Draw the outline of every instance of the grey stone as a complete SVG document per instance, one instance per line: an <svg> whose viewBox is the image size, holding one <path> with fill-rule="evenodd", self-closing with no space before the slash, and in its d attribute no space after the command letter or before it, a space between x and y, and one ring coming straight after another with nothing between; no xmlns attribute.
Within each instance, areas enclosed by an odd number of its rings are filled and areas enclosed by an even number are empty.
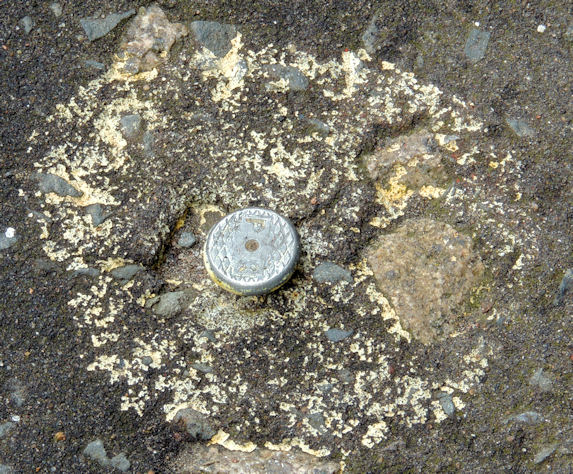
<svg viewBox="0 0 573 474"><path fill-rule="evenodd" d="M90 41L94 41L106 35L118 25L123 20L135 15L135 10L132 9L123 13L114 13L109 15L102 19L94 18L88 18L80 19L80 23L84 30L89 40Z"/></svg>
<svg viewBox="0 0 573 474"><path fill-rule="evenodd" d="M544 420L543 419L542 415L537 412L532 411L528 411L510 417L505 420L505 424L511 421L515 421L528 424L536 424Z"/></svg>
<svg viewBox="0 0 573 474"><path fill-rule="evenodd" d="M212 373L213 371L212 367L209 366L209 365L198 363L194 363L190 366L197 370L204 373Z"/></svg>
<svg viewBox="0 0 573 474"><path fill-rule="evenodd" d="M93 226L97 226L103 223L107 218L111 216L111 213L105 213L102 205L98 203L89 205L84 208L87 214L91 216Z"/></svg>
<svg viewBox="0 0 573 474"><path fill-rule="evenodd" d="M84 63L86 66L101 70L104 70L105 68L105 64L102 63L97 61L91 60L85 60Z"/></svg>
<svg viewBox="0 0 573 474"><path fill-rule="evenodd" d="M365 49L369 54L376 53L376 44L378 37L380 31L377 25L378 18L376 14L371 20L367 28L364 32L361 38Z"/></svg>
<svg viewBox="0 0 573 474"><path fill-rule="evenodd" d="M178 411L174 418L174 423L182 422L184 423L186 430L195 440L209 440L216 434L216 430L211 425L207 417L203 414L190 408L186 408Z"/></svg>
<svg viewBox="0 0 573 474"><path fill-rule="evenodd" d="M2 424L0 424L0 439L6 436L16 425L15 423L11 422L6 422Z"/></svg>
<svg viewBox="0 0 573 474"><path fill-rule="evenodd" d="M543 448L535 454L534 458L534 462L535 464L539 464L541 463L555 452L558 446L559 445L555 443L555 444L550 445Z"/></svg>
<svg viewBox="0 0 573 474"><path fill-rule="evenodd" d="M86 276L90 277L95 278L99 276L101 272L97 269L95 268L88 267L84 268L75 269L71 276L74 277L80 275Z"/></svg>
<svg viewBox="0 0 573 474"><path fill-rule="evenodd" d="M352 335L353 331L351 330L347 331L339 329L333 328L334 329L330 329L325 332L326 337L332 342L339 342L343 340Z"/></svg>
<svg viewBox="0 0 573 474"><path fill-rule="evenodd" d="M124 453L120 453L109 460L109 465L116 469L117 469L124 472L128 470L130 467L130 462L126 457Z"/></svg>
<svg viewBox="0 0 573 474"><path fill-rule="evenodd" d="M224 57L229 51L231 48L231 40L234 39L237 34L237 29L232 25L209 21L195 21L191 23L190 28L194 34L196 39L200 44L208 49L216 56L220 58Z"/></svg>
<svg viewBox="0 0 573 474"><path fill-rule="evenodd" d="M9 248L13 245L18 241L18 238L16 234L6 229L6 231L0 233L0 250L5 250Z"/></svg>
<svg viewBox="0 0 573 474"><path fill-rule="evenodd" d="M24 30L26 34L30 33L34 27L35 23L33 19L29 16L26 16L21 19L19 23L20 25Z"/></svg>
<svg viewBox="0 0 573 474"><path fill-rule="evenodd" d="M197 240L195 236L190 232L182 232L177 242L180 247L187 248L193 246L196 242Z"/></svg>
<svg viewBox="0 0 573 474"><path fill-rule="evenodd" d="M320 432L322 432L326 431L325 424L325 418L323 414L321 413L312 413L307 416L310 425L314 428Z"/></svg>
<svg viewBox="0 0 573 474"><path fill-rule="evenodd" d="M152 357L148 356L143 356L141 360L142 364L146 365L147 366L151 365L153 362L153 361Z"/></svg>
<svg viewBox="0 0 573 474"><path fill-rule="evenodd" d="M209 330L205 330L200 334L199 338L204 338L210 341L211 342L216 342L216 337L213 331Z"/></svg>
<svg viewBox="0 0 573 474"><path fill-rule="evenodd" d="M143 130L144 123L142 117L138 114L132 114L123 116L120 120L120 126L122 134L127 140L134 140L138 138L141 134Z"/></svg>
<svg viewBox="0 0 573 474"><path fill-rule="evenodd" d="M443 393L438 396L438 399L441 406L445 413L449 416L453 415L455 408L451 394L445 393Z"/></svg>
<svg viewBox="0 0 573 474"><path fill-rule="evenodd" d="M549 391L552 389L553 383L552 379L545 375L542 368L536 370L529 380L530 384L539 387L543 391Z"/></svg>
<svg viewBox="0 0 573 474"><path fill-rule="evenodd" d="M49 7L57 19L59 17L62 15L62 9L61 4L57 2L52 2Z"/></svg>
<svg viewBox="0 0 573 474"><path fill-rule="evenodd" d="M185 295L185 291L178 291L174 292L165 293L148 301L146 306L151 308L156 315L164 317L170 317L181 311L182 307L181 300Z"/></svg>
<svg viewBox="0 0 573 474"><path fill-rule="evenodd" d="M568 293L573 289L573 268L571 268L566 271L558 289L558 292L554 300L554 305L558 306L562 304L565 296Z"/></svg>
<svg viewBox="0 0 573 474"><path fill-rule="evenodd" d="M10 379L6 385L10 393L9 397L11 402L17 407L22 407L26 400L27 395L26 391L26 387L17 379Z"/></svg>
<svg viewBox="0 0 573 474"><path fill-rule="evenodd" d="M12 467L9 466L4 464L0 464L0 474L12 474L15 472Z"/></svg>
<svg viewBox="0 0 573 474"><path fill-rule="evenodd" d="M83 451L84 455L99 463L100 465L105 466L109 466L109 459L107 458L107 454L102 442L100 439L96 439L96 440L89 443Z"/></svg>
<svg viewBox="0 0 573 474"><path fill-rule="evenodd" d="M38 173L35 178L39 181L39 187L40 191L46 194L51 192L63 197L67 196L76 197L81 197L84 192L79 191L62 178L56 175L49 173Z"/></svg>
<svg viewBox="0 0 573 474"><path fill-rule="evenodd" d="M343 268L338 265L331 262L324 262L319 265L314 269L313 274L313 278L320 283L330 282L335 283L341 281L346 281L351 283L353 280L350 271Z"/></svg>
<svg viewBox="0 0 573 474"><path fill-rule="evenodd" d="M464 52L467 58L473 62L477 62L485 56L485 52L490 38L490 33L473 28L470 32L466 41L464 49Z"/></svg>
<svg viewBox="0 0 573 474"><path fill-rule="evenodd" d="M518 119L507 118L506 122L515 134L521 137L534 136L535 132L524 120Z"/></svg>
<svg viewBox="0 0 573 474"><path fill-rule="evenodd" d="M133 278L140 271L144 270L143 266L135 264L130 264L124 266L118 267L112 270L111 273L114 278L127 281Z"/></svg>
<svg viewBox="0 0 573 474"><path fill-rule="evenodd" d="M155 153L154 149L155 139L153 133L153 132L149 130L145 132L143 136L143 140L144 152L147 157L154 157Z"/></svg>
<svg viewBox="0 0 573 474"><path fill-rule="evenodd" d="M295 91L302 91L308 88L309 82L308 78L297 68L292 66L286 66L278 64L266 65L264 69L273 79L277 80L282 79L286 81L290 90Z"/></svg>
<svg viewBox="0 0 573 474"><path fill-rule="evenodd" d="M328 136L331 130L329 126L325 123L317 119L307 119L308 129L310 133L316 133L322 136Z"/></svg>
<svg viewBox="0 0 573 474"><path fill-rule="evenodd" d="M352 383L354 380L352 373L349 369L343 368L338 371L338 378L344 383Z"/></svg>

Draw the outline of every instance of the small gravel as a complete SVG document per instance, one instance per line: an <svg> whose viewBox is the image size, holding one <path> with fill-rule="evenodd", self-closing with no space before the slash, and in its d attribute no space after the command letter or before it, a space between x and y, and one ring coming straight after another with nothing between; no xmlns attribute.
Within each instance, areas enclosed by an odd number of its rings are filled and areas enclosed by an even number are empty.
<svg viewBox="0 0 573 474"><path fill-rule="evenodd" d="M350 271L343 268L338 265L331 262L324 262L316 267L313 273L313 278L320 283L330 282L331 283L335 283L341 281L346 281L350 283L353 281Z"/></svg>
<svg viewBox="0 0 573 474"><path fill-rule="evenodd" d="M469 60L473 62L477 62L485 57L485 52L487 48L490 37L490 33L473 28L470 32L466 41L464 49L464 53Z"/></svg>
<svg viewBox="0 0 573 474"><path fill-rule="evenodd" d="M196 243L197 239L191 232L182 232L179 238L177 243L180 247L187 248L191 247Z"/></svg>
<svg viewBox="0 0 573 474"><path fill-rule="evenodd" d="M339 329L333 328L334 329L330 329L325 332L326 337L332 342L339 342L343 340L352 335L353 331L351 330L347 331Z"/></svg>

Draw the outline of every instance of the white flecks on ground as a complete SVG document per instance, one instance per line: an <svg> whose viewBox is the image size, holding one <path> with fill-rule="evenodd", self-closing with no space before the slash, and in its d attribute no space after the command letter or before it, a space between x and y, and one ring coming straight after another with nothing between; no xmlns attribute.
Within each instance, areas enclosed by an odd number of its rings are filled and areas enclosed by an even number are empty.
<svg viewBox="0 0 573 474"><path fill-rule="evenodd" d="M133 75L125 74L117 65L84 88L66 105L61 104L49 119L63 134L53 137L54 147L37 166L39 172L51 172L65 179L84 193L80 198L46 196L41 208L56 224L41 223L45 254L75 270L95 261L102 272L88 289L77 293L69 302L79 327L89 329L97 355L87 369L108 372L111 384L124 379L129 387L120 408L142 414L146 406L168 391L172 399L162 407L169 421L184 407L215 418L251 390L273 397L277 409L264 412L297 436L276 434L267 441L267 448L288 450L293 446L322 457L332 450L303 414L308 410L322 413L328 431L336 438L373 446L387 437L389 419L406 426L446 419L441 406L432 399L432 391L444 387L459 395L451 398L457 410L465 406L461 396L484 375L484 357L461 356L456 381L444 374L438 384L428 382L440 377L421 360L411 360L406 374L390 378L389 358L399 349L398 341L411 341L384 294L378 290L365 259L350 267L354 282L338 282L330 288L330 296L319 295L312 281L299 276L276 297L286 301L287 312L245 307L213 286L204 272L197 271L192 276L171 275L170 281L178 281L197 292L175 320L159 320L159 328L138 331L123 324L121 316L128 306L142 307L153 295L138 282L117 282L107 272L133 260L125 257L125 242L138 238L151 247L169 233L168 218L192 199L204 198L201 226L209 212L244 207L263 196L268 204L290 216L309 217L306 203L316 196L332 199L344 184L358 182L364 174L355 156L370 123L396 124L406 115L421 114L427 118L426 127L446 153L457 152L457 139L477 136L483 125L469 116L466 103L458 99L449 103L437 87L419 84L414 76L388 63L373 68L365 51L343 53L341 61L322 62L293 47L281 52L270 46L259 51L245 51L238 33L228 53L221 59L202 48L185 63L203 71L195 86L209 88L212 103L222 115L211 125L208 118L196 124L195 113L203 113L200 98L190 99L194 112L178 110L172 114L163 106L188 87L194 72L164 65L164 71L154 70ZM160 213L152 234L141 233L136 218L113 216L95 228L82 207L95 202L119 208L127 188L137 183L129 195L130 202L153 203L152 181L178 171L162 162L135 158L119 129L121 115L140 113L148 129L169 128L176 119L193 132L193 145L202 152L209 171L201 182L180 182L168 209ZM328 125L329 134L297 135L300 120L286 109L279 90L251 90L269 79L265 67L273 63L298 68L331 104L313 117ZM335 243L324 236L331 230L345 229L357 221L356 209L347 208L330 228L317 229L303 218L299 230L305 252L300 266L308 275L316 265L317 257L326 258ZM326 318L338 304L349 305L359 321L373 319L385 328L382 336L359 330L335 346L323 336L329 324ZM373 223L382 229L401 215L414 190L399 179L407 175L409 163L397 165L385 186L377 190L389 217L378 217ZM273 105L276 126L239 130L230 135L234 118L248 114L252 93ZM257 357L263 357L270 376L263 391L246 364L256 352ZM261 406L253 406L248 415L237 418L232 430L238 433L257 429ZM293 322L304 337L298 349L304 356L295 358L283 327ZM194 150L186 141L169 150L171 162L183 167ZM217 367L213 373L202 373L191 366L178 345L183 342L194 348L194 362ZM524 238L499 228L496 235L512 248L527 246ZM477 216L502 211L495 203L468 201ZM435 182L416 189L422 198L432 199L444 192ZM217 439L232 449L252 449L252 443L236 441L225 432ZM452 186L444 203L466 202L466 191ZM472 163L482 153L477 146L463 154L457 164ZM97 97L104 89L113 92L115 99L101 103ZM137 88L144 82L154 89L142 100ZM357 295L365 295L369 306L352 307ZM119 357L118 347L134 346L130 357ZM213 342L203 336L205 328L219 330ZM356 361L369 363L370 369L346 369ZM259 326L265 325L265 344L257 344ZM316 155L328 166L316 170ZM160 373L149 378L150 366ZM500 173L507 167L501 164L493 170ZM37 135L32 134L29 145L34 146Z"/></svg>

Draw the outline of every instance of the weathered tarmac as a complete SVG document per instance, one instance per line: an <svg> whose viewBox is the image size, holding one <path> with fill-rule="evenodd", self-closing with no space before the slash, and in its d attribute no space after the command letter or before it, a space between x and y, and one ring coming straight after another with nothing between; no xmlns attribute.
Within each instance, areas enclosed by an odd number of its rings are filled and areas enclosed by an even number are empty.
<svg viewBox="0 0 573 474"><path fill-rule="evenodd" d="M113 1L102 7L88 1L81 5L15 4L1 6L2 103L0 178L0 472L98 472L116 469L132 472L182 472L211 469L209 457L216 456L216 469L231 470L233 463L261 472L278 462L287 471L317 468L350 472L529 471L571 472L573 449L573 360L572 207L571 13L564 2L525 4L394 2L301 2L293 4L165 1L152 5ZM302 259L290 283L266 297L236 297L213 284L203 267L201 251L209 228L220 216L245 206L269 207L291 218L301 235ZM89 42L79 20L130 11L138 12L98 39Z"/></svg>

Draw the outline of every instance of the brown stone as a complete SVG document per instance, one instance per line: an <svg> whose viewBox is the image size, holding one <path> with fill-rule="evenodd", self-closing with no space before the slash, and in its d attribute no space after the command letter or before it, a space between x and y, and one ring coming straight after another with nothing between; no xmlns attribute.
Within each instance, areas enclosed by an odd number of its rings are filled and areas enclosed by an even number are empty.
<svg viewBox="0 0 573 474"><path fill-rule="evenodd" d="M410 331L414 337L425 343L430 343L440 337L446 336L451 330L451 323L455 316L457 307L464 301L472 287L480 280L484 268L478 256L473 252L471 238L458 232L448 224L428 219L412 219L404 222L394 233L381 236L368 253L368 261L380 289L386 295L393 306L404 328Z"/></svg>

